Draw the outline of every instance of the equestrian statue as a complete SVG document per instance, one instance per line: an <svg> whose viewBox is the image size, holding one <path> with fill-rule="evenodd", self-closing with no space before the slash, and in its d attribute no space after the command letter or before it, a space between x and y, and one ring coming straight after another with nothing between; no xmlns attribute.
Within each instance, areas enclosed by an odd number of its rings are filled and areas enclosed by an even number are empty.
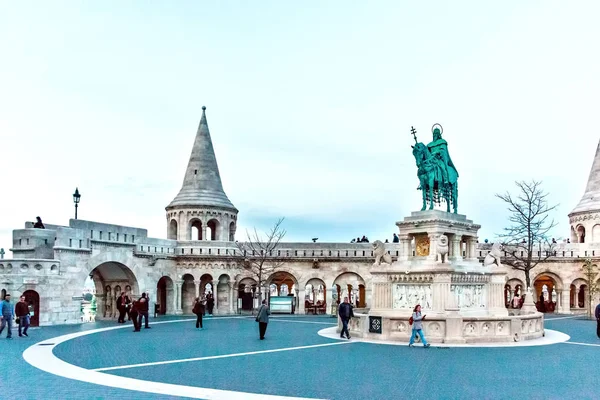
<svg viewBox="0 0 600 400"><path fill-rule="evenodd" d="M446 201L447 211L457 213L458 193L458 173L449 155L447 142L442 138L443 128L438 123L432 126L433 141L427 145L417 141L416 130L411 126L411 132L415 140L415 144L412 151L415 158L418 169L417 174L420 184L418 190L422 190L422 197L423 203L421 211L426 210L428 202L430 211L434 209L435 204L440 205L442 201Z"/></svg>

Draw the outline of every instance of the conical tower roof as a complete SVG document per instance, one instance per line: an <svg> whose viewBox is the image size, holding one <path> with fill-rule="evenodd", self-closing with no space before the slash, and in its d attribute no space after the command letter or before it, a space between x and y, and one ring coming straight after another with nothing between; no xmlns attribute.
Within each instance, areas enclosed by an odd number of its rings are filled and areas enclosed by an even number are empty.
<svg viewBox="0 0 600 400"><path fill-rule="evenodd" d="M600 210L600 142L599 142L589 176L585 192L579 203L569 215L583 212L596 211Z"/></svg>
<svg viewBox="0 0 600 400"><path fill-rule="evenodd" d="M192 150L181 190L171 203L167 207L167 209L177 206L210 206L226 208L237 212L237 210L229 200L223 189L217 162L211 139L206 117L205 113L206 107L202 106L202 115Z"/></svg>

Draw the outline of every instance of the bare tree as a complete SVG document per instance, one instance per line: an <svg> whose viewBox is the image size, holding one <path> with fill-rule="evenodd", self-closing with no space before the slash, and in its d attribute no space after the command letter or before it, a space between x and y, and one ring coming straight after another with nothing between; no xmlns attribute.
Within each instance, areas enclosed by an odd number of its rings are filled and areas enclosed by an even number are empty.
<svg viewBox="0 0 600 400"><path fill-rule="evenodd" d="M257 280L257 284L259 292L259 304L262 300L262 292L263 282L265 278L275 272L284 263L283 259L278 257L276 251L286 232L281 226L283 222L284 218L280 218L274 225L269 232L266 232L266 237L262 237L255 228L252 233L246 231L247 237L247 242L236 242L244 266L253 276Z"/></svg>
<svg viewBox="0 0 600 400"><path fill-rule="evenodd" d="M507 203L510 214L509 221L512 225L504 228L504 233L498 235L503 241L505 256L504 263L514 269L525 272L526 287L531 287L530 276L530 270L553 255L555 241L549 242L548 233L557 225L553 220L549 220L549 214L559 205L549 206L547 200L548 194L541 189L541 182L536 181L526 182L517 180L516 184L520 191L514 198L508 191L504 194L497 194L495 196Z"/></svg>
<svg viewBox="0 0 600 400"><path fill-rule="evenodd" d="M587 313L589 318L592 319L592 303L593 297L598 291L598 285L596 281L596 278L598 274L597 265L592 263L591 259L586 259L582 266L582 270L584 275L587 282L588 290L588 302Z"/></svg>

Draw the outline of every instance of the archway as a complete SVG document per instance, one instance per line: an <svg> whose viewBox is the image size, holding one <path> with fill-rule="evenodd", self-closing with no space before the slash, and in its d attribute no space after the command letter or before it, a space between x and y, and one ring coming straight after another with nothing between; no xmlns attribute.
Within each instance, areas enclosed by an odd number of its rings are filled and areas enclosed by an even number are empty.
<svg viewBox="0 0 600 400"><path fill-rule="evenodd" d="M171 278L167 276L162 276L159 280L157 284L157 293L158 313L162 315L169 313L173 313L176 310L170 311L173 306L174 302L174 287L173 282Z"/></svg>
<svg viewBox="0 0 600 400"><path fill-rule="evenodd" d="M232 241L232 243L235 239L235 235L236 227L234 222L231 222L229 226L229 241Z"/></svg>
<svg viewBox="0 0 600 400"><path fill-rule="evenodd" d="M190 239L193 240L202 240L203 238L202 233L202 222L198 219L192 219L190 222Z"/></svg>
<svg viewBox="0 0 600 400"><path fill-rule="evenodd" d="M175 219L171 219L170 223L169 221L168 234L168 239L172 240L176 240L178 239L177 235L178 227L177 221Z"/></svg>
<svg viewBox="0 0 600 400"><path fill-rule="evenodd" d="M33 328L39 326L40 314L39 316L40 308L40 297L38 293L34 290L26 290L21 296L25 296L25 302L29 305L30 319L30 324Z"/></svg>
<svg viewBox="0 0 600 400"><path fill-rule="evenodd" d="M125 265L121 263L113 261L103 262L92 270L89 275L93 282L95 289L96 310L91 320L98 318L113 318L119 315L116 309L116 303L117 299L122 293L122 288L131 288L127 295L131 298L139 297L139 288L137 278L131 269ZM86 292L85 281L82 286L82 293Z"/></svg>
<svg viewBox="0 0 600 400"><path fill-rule="evenodd" d="M588 288L586 284L582 284L579 289L578 298L578 307L583 309L588 307L587 306L587 297Z"/></svg>
<svg viewBox="0 0 600 400"><path fill-rule="evenodd" d="M293 297L292 306L292 313L294 313L298 305L298 300L296 294L296 290L298 286L296 278L290 273L286 271L277 271L270 276L267 280L270 289L274 286L273 285L277 288L278 296L286 296ZM269 295L269 301L272 296L270 290Z"/></svg>
<svg viewBox="0 0 600 400"><path fill-rule="evenodd" d="M220 240L219 234L220 226L219 221L215 219L212 219L207 222L207 227L208 227L210 231L210 236L207 231L207 240L215 241L216 240Z"/></svg>
<svg viewBox="0 0 600 400"><path fill-rule="evenodd" d="M230 303L234 297L232 295L230 299L230 277L226 274L222 274L219 278L217 282L217 287L215 292L216 304L219 315L220 314L228 313L230 309Z"/></svg>
<svg viewBox="0 0 600 400"><path fill-rule="evenodd" d="M255 296L257 286L257 282L251 278L243 278L238 284L238 298L241 298L241 309L244 310L249 311L253 309L253 300Z"/></svg>
<svg viewBox="0 0 600 400"><path fill-rule="evenodd" d="M591 242L596 243L600 242L600 224L597 224L593 226L592 231L592 237Z"/></svg>
<svg viewBox="0 0 600 400"><path fill-rule="evenodd" d="M577 228L576 233L577 231L577 242L580 243L585 243L585 236L586 232L585 231L585 227L581 225L580 224Z"/></svg>
<svg viewBox="0 0 600 400"><path fill-rule="evenodd" d="M190 274L186 274L181 278L183 279L182 290L182 294L181 298L182 302L181 306L184 314L192 314L193 305L196 295L196 289L194 281L194 277Z"/></svg>
<svg viewBox="0 0 600 400"><path fill-rule="evenodd" d="M537 298L536 307L539 312L546 313L555 312L557 295L556 290L558 289L556 280L551 276L547 274L543 274L535 278L533 285Z"/></svg>
<svg viewBox="0 0 600 400"><path fill-rule="evenodd" d="M360 306L362 308L366 306L365 280L359 275L352 272L345 272L338 276L334 281L334 285L338 285L338 298L341 303L344 297L348 297L351 304ZM361 289L361 284L363 288Z"/></svg>

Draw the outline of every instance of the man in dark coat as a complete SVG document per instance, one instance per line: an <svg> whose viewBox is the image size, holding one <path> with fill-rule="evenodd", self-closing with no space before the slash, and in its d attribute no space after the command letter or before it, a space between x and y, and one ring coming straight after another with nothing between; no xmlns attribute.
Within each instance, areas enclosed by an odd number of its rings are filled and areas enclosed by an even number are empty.
<svg viewBox="0 0 600 400"><path fill-rule="evenodd" d="M148 322L148 301L146 295L146 293L142 293L142 297L139 300L137 306L137 310L139 314L138 327L140 327L141 329L142 319L145 318L145 329L150 329Z"/></svg>
<svg viewBox="0 0 600 400"><path fill-rule="evenodd" d="M19 337L28 336L27 331L29 327L29 317L30 313L28 304L26 302L25 296L21 296L20 301L16 304L15 309L15 314L19 321L18 333Z"/></svg>
<svg viewBox="0 0 600 400"><path fill-rule="evenodd" d="M259 323L259 328L260 340L264 340L264 338L269 320L270 310L267 304L267 300L263 300L258 312L257 316L255 321Z"/></svg>
<svg viewBox="0 0 600 400"><path fill-rule="evenodd" d="M344 301L340 304L338 312L340 318L342 322L342 330L340 336L342 338L344 338L344 333L348 339L350 339L350 335L348 329L348 323L350 318L354 317L352 305L348 301L348 297L344 297Z"/></svg>
<svg viewBox="0 0 600 400"><path fill-rule="evenodd" d="M118 323L124 323L125 314L127 310L127 306L130 302L130 299L127 297L123 291L117 300L117 302L116 307L119 312Z"/></svg>
<svg viewBox="0 0 600 400"><path fill-rule="evenodd" d="M138 314L139 316L138 309L138 302L133 302L131 308L129 312L130 317L133 323L134 328L134 332L140 332L140 322L138 319Z"/></svg>
<svg viewBox="0 0 600 400"><path fill-rule="evenodd" d="M596 306L595 311L595 316L597 320L597 335L599 339L600 337L600 303Z"/></svg>
<svg viewBox="0 0 600 400"><path fill-rule="evenodd" d="M43 223L42 222L41 218L39 216L35 218L37 219L37 221L34 225L33 227L37 229L45 229L45 227Z"/></svg>

